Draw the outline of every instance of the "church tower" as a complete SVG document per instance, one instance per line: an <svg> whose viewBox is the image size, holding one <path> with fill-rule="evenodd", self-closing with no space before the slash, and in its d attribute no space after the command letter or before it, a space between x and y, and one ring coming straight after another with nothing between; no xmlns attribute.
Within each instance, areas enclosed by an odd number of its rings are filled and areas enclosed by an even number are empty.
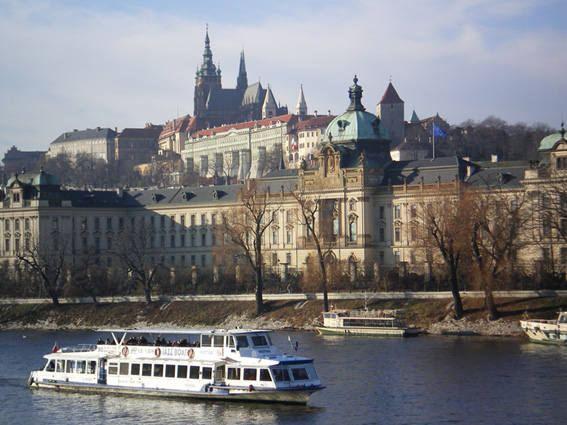
<svg viewBox="0 0 567 425"><path fill-rule="evenodd" d="M201 117L205 115L209 93L214 89L221 89L222 87L220 69L217 69L213 62L213 57L210 45L210 41L207 26L205 41L205 47L203 55L203 64L197 69L196 76L196 81L194 99L194 115Z"/></svg>
<svg viewBox="0 0 567 425"><path fill-rule="evenodd" d="M277 105L273 94L270 87L268 86L262 108L262 119L266 119L274 117L277 115Z"/></svg>
<svg viewBox="0 0 567 425"><path fill-rule="evenodd" d="M306 116L308 112L307 105L305 99L303 89L301 84L301 86L298 101L296 109L296 115L301 116L299 117Z"/></svg>
<svg viewBox="0 0 567 425"><path fill-rule="evenodd" d="M404 102L399 96L391 82L390 82L381 100L377 106L377 116L379 117L386 127L391 140L391 148L396 147L404 141L405 132L404 109Z"/></svg>
<svg viewBox="0 0 567 425"><path fill-rule="evenodd" d="M241 54L240 58L239 73L237 79L237 81L236 90L242 93L245 93L247 86L248 88L247 74L246 70L245 61L244 51L242 51Z"/></svg>

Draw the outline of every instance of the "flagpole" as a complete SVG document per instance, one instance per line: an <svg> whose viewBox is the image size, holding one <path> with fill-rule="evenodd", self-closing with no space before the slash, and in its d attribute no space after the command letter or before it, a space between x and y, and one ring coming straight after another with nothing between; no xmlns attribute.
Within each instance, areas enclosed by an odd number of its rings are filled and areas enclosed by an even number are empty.
<svg viewBox="0 0 567 425"><path fill-rule="evenodd" d="M435 158L435 123L433 123L432 130L432 160L436 159Z"/></svg>

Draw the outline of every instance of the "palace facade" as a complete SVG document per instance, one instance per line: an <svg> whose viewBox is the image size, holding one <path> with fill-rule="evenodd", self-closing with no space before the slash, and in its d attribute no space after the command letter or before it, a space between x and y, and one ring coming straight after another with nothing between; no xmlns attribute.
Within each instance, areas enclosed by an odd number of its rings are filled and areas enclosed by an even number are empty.
<svg viewBox="0 0 567 425"><path fill-rule="evenodd" d="M565 184L567 175L567 143L564 132L546 137L540 145L541 163L514 167L483 168L459 157L393 161L390 155L390 138L384 122L377 116L366 111L362 103L362 89L356 78L349 90L349 106L344 113L333 118L327 126L312 164L292 169L280 169L255 180L269 201L267 215L273 220L263 239L264 262L273 272L305 271L310 258L316 254L313 236L299 218L301 210L294 193L300 192L320 206L316 221L323 239L326 260L338 265L354 279L361 275L378 279L384 271L397 267L404 272L427 273L428 261L413 230L419 224L418 207L424 198L433 199L462 187L475 187L485 191L499 190L511 205L520 198L529 200L532 211L538 211L525 238L533 242L522 251L522 263L531 268L553 257L563 269L567 258L565 239L559 233L567 229L567 214L562 218L560 209L552 207L562 192L549 190ZM140 190L63 190L55 177L43 171L12 176L3 189L0 205L0 228L3 238L0 248L0 258L12 264L17 261L17 254L36 243L46 245L55 238L67 240L66 255L69 262L77 262L87 249L95 252L101 267L113 265L112 245L123 230L142 222L152 229L148 237L147 255L151 263L159 263L168 267L200 269L225 264L229 241L221 223L223 212L241 209L241 197L251 181L233 185ZM233 129L235 141L240 130L249 137L250 129ZM202 157L194 146L193 159ZM216 159L213 167L222 167L222 160ZM281 131L275 123L267 128ZM282 126L281 138L288 134ZM211 166L200 164L202 170Z"/></svg>

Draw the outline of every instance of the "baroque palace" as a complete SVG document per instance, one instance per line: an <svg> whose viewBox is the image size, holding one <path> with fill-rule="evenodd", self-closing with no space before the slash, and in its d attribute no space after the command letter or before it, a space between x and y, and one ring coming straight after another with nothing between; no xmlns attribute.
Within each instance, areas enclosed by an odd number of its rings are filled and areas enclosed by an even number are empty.
<svg viewBox="0 0 567 425"><path fill-rule="evenodd" d="M398 267L401 273L427 274L427 265L437 260L424 254L414 230L419 223L419 205L424 196L434 199L441 193L454 191L460 187L473 187L505 194L501 201L514 205L527 193L531 212L539 205L549 205L554 194L542 190L556 182L563 182L567 167L567 142L563 131L545 138L540 144L540 162L526 166L485 168L458 157L393 161L390 155L390 135L383 120L366 110L362 103L362 89L355 76L354 83L349 89L349 105L346 111L332 119L324 132L323 139L312 164L303 163L301 167L281 169L255 179L268 201L268 216L272 221L262 240L264 261L269 270L284 276L290 271L305 271L310 257L316 255L311 233L301 221L298 201L291 193L299 191L319 206L316 225L324 239L326 260L341 267L353 280L362 275L378 280L383 272ZM34 173L25 172L11 177L3 189L0 205L1 259L15 264L19 253L35 244L49 246L52 240L65 236L69 241L65 248L66 260L72 263L79 260L87 248L94 251L102 267L112 266L115 260L112 254L113 242L124 229L142 221L153 229L148 237L147 255L151 263L159 263L171 268L188 268L196 271L226 264L229 260L223 247L231 242L222 232L222 211L235 211L242 205L240 197L252 180L233 185L137 190L63 190L56 177L42 170ZM531 220L538 225L531 227L524 239L532 242L524 248L519 262L531 267L549 258L556 258L563 268L567 255L565 240L557 237L560 227L552 228L553 210Z"/></svg>

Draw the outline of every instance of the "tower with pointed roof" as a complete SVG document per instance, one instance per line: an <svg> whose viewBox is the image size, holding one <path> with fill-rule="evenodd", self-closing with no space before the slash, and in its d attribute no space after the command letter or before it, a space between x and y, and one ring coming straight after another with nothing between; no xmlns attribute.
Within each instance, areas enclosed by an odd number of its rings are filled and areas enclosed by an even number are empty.
<svg viewBox="0 0 567 425"><path fill-rule="evenodd" d="M391 146L394 147L402 143L404 139L404 130L405 126L404 115L404 102L400 97L391 82L390 82L382 98L377 106L377 115L383 122L387 129L392 142Z"/></svg>
<svg viewBox="0 0 567 425"><path fill-rule="evenodd" d="M296 115L301 116L299 117L308 115L308 110L304 95L303 88L301 84L296 111Z"/></svg>
<svg viewBox="0 0 567 425"><path fill-rule="evenodd" d="M210 46L210 41L207 27L205 41L205 47L203 55L203 61L201 65L197 70L196 75L196 80L194 100L194 116L203 116L206 109L207 100L211 91L215 89L220 89L222 88L220 68L219 70L213 63L213 55Z"/></svg>
<svg viewBox="0 0 567 425"><path fill-rule="evenodd" d="M273 94L270 87L268 86L262 108L262 119L268 119L277 116L277 105Z"/></svg>
<svg viewBox="0 0 567 425"><path fill-rule="evenodd" d="M241 54L240 58L239 73L237 78L237 82L236 89L240 92L244 93L246 89L248 86L247 74L245 64L245 60L244 51L242 51Z"/></svg>

